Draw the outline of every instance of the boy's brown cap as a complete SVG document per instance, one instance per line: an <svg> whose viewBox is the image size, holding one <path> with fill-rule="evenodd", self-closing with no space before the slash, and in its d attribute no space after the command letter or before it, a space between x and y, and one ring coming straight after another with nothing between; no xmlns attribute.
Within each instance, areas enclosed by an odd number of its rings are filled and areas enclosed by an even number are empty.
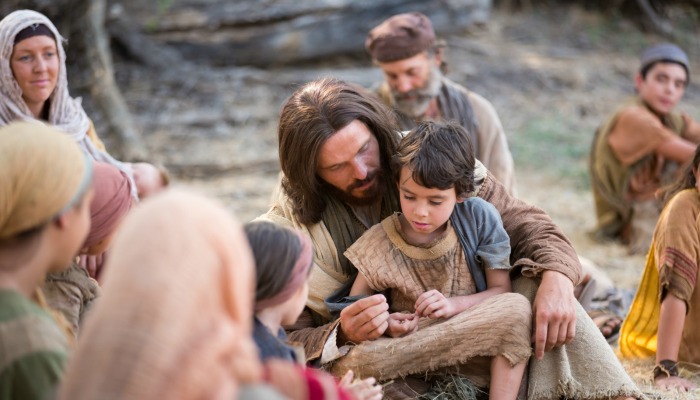
<svg viewBox="0 0 700 400"><path fill-rule="evenodd" d="M433 47L435 43L435 33L431 22L427 16L418 12L412 12L392 16L370 31L365 42L365 47L375 61L382 62L390 62L408 58Z"/></svg>

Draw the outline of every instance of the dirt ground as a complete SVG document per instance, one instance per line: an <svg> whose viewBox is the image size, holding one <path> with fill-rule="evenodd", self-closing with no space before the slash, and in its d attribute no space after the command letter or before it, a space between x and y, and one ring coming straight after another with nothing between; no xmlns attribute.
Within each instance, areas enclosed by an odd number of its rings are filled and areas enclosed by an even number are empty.
<svg viewBox="0 0 700 400"><path fill-rule="evenodd" d="M594 261L619 287L633 290L640 278L645 256L630 256L619 245L594 243L586 234L594 226L594 212L586 170L586 158L594 129L619 102L633 93L632 77L637 66L637 55L644 46L659 41L659 37L641 33L630 23L614 15L604 16L573 8L536 8L515 14L495 11L486 25L448 38L449 76L492 101L506 129L516 164L517 187L520 198L546 210L570 238L581 255ZM266 211L279 171L276 142L276 121L281 104L297 85L318 77L331 75L367 86L382 78L380 72L370 65L369 59L351 60L327 60L321 65L278 69L226 68L186 65L158 75L139 66L120 61L116 64L117 78L154 161L165 164L172 172L177 183L195 187L224 201L241 221L247 221ZM626 367L642 386L647 386L652 364L625 363ZM690 85L682 107L699 119L695 108L699 93L695 83ZM698 41L687 44L693 66L697 63ZM700 398L700 392L690 396Z"/></svg>

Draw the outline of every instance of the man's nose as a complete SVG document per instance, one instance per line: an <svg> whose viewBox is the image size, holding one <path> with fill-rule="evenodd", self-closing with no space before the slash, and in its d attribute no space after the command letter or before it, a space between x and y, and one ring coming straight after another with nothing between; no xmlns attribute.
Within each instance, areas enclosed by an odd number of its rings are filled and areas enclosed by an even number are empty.
<svg viewBox="0 0 700 400"><path fill-rule="evenodd" d="M405 93L409 92L413 89L412 86L410 78L403 76L401 76L397 78L396 83L397 83L396 88L400 93Z"/></svg>
<svg viewBox="0 0 700 400"><path fill-rule="evenodd" d="M368 169L365 163L361 160L355 160L353 163L353 168L354 178L358 180L364 180L367 176Z"/></svg>

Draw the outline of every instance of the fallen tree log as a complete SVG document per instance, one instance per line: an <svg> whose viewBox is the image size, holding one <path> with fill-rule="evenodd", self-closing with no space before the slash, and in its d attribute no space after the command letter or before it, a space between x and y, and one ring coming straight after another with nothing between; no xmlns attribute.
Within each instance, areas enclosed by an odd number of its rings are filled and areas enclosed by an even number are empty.
<svg viewBox="0 0 700 400"><path fill-rule="evenodd" d="M369 30L391 15L402 12L415 11L423 12L431 18L438 34L457 32L487 20L491 9L491 0L331 0L298 1L281 0L269 2L238 2L233 4L209 2L179 6L175 5L155 21L143 22L149 25L153 37L179 50L184 59L208 62L213 65L248 65L261 67L322 60L334 56L364 56L364 41Z"/></svg>

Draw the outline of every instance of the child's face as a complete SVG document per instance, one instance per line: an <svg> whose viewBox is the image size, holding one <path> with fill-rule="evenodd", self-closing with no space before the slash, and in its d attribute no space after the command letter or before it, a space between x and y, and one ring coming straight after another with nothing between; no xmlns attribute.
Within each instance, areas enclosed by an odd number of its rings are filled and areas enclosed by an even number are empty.
<svg viewBox="0 0 700 400"><path fill-rule="evenodd" d="M443 190L435 188L427 188L416 183L411 177L412 171L408 167L403 167L400 174L399 187L401 208L405 219L405 225L402 225L405 235L414 243L426 243L431 241L445 230L447 222L457 202L461 202L462 198L457 198L454 188ZM411 228L406 230L407 226Z"/></svg>
<svg viewBox="0 0 700 400"><path fill-rule="evenodd" d="M307 280L297 291L292 298L289 299L286 303L286 309L283 318L281 322L285 326L294 324L297 320L299 316L303 311L307 301L309 288Z"/></svg>
<svg viewBox="0 0 700 400"><path fill-rule="evenodd" d="M161 173L154 165L142 162L132 164L134 179L136 185L139 198L142 199L158 192L164 188L165 186Z"/></svg>
<svg viewBox="0 0 700 400"><path fill-rule="evenodd" d="M670 63L658 62L648 71L645 78L638 74L635 82L638 94L653 110L660 114L665 115L671 112L683 96L687 83L687 78L685 69L681 65L674 63Z"/></svg>

